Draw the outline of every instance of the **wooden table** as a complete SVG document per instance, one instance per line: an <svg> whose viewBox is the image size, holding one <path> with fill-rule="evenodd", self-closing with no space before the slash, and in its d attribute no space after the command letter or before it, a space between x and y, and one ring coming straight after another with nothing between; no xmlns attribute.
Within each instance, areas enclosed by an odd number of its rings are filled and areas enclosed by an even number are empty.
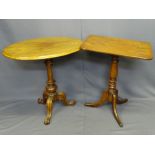
<svg viewBox="0 0 155 155"><path fill-rule="evenodd" d="M47 114L45 118L44 123L46 125L50 123L51 118L52 114L53 104L56 101L62 101L64 105L73 105L75 104L75 100L67 100L67 98L64 92L58 92L57 90L57 86L53 77L52 66L52 59L58 57L68 55L76 52L80 49L81 41L78 39L63 37L50 37L48 38L40 38L22 41L17 43L15 43L3 49L3 55L8 58L18 60L45 60L45 63L47 71L47 82L43 95L43 97L38 99L38 103L45 104L47 107Z"/></svg>
<svg viewBox="0 0 155 155"><path fill-rule="evenodd" d="M114 116L120 127L124 126L123 125L121 121L117 112L117 104L122 104L127 102L128 100L122 98L118 96L118 91L116 87L117 78L118 72L118 68L119 56L142 59L149 60L153 59L153 54L152 49L150 43L146 42L131 40L116 38L104 36L91 35L85 40L81 47L84 50L86 50L90 52L98 52L104 54L110 54L112 58L110 73L109 82L107 90L103 91L101 98L97 101L93 103L87 103L84 105L92 107L97 107L104 104L105 102L109 102L112 103L112 109Z"/></svg>

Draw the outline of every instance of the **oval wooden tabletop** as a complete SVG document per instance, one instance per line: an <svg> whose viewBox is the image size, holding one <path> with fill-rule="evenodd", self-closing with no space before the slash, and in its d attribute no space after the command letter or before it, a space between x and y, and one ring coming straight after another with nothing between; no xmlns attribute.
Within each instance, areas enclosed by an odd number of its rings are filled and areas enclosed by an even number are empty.
<svg viewBox="0 0 155 155"><path fill-rule="evenodd" d="M132 40L124 39L111 37L94 35L90 35L84 42L81 46L82 49L85 50L91 51L108 54L114 55L127 57L134 58L144 59L149 60L153 59L153 53L151 45L149 42L147 42Z"/></svg>
<svg viewBox="0 0 155 155"><path fill-rule="evenodd" d="M80 48L82 42L78 39L65 37L50 37L48 38L39 38L28 40L23 41L12 44L3 49L3 55L8 58L18 60L37 60L53 58L63 56L68 55L72 53L77 52Z"/></svg>

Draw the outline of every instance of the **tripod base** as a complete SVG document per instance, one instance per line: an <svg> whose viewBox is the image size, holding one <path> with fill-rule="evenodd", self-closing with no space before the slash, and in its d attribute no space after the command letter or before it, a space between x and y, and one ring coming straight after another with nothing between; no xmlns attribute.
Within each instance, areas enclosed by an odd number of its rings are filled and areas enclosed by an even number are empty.
<svg viewBox="0 0 155 155"><path fill-rule="evenodd" d="M112 56L111 70L110 71L109 85L108 89L103 92L102 95L98 101L91 103L86 103L85 106L93 107L97 107L102 105L107 102L113 103L112 104L112 108L113 114L116 120L120 127L123 127L123 124L120 119L117 111L117 104L122 104L127 102L128 100L129 99L124 99L118 96L118 90L116 88L116 84L118 69L118 63L119 61L117 56Z"/></svg>
<svg viewBox="0 0 155 155"><path fill-rule="evenodd" d="M41 104L45 104L47 108L47 113L44 120L44 124L46 125L50 124L50 122L52 115L53 106L54 102L59 101L60 101L66 106L71 106L76 104L76 101L74 100L68 100L65 93L63 92L57 92L57 87L55 83L55 80L53 78L52 68L52 64L51 60L46 60L45 62L47 69L47 73L48 77L47 84L45 88L45 90L43 94L43 97L38 99L38 103Z"/></svg>
<svg viewBox="0 0 155 155"><path fill-rule="evenodd" d="M119 98L117 94L113 94L108 91L110 90L105 90L107 91L104 91L101 97L98 101L94 102L86 103L85 106L94 107L98 107L105 104L107 102L113 103L112 104L112 110L115 118L120 127L123 127L123 123L121 121L117 112L117 104L123 104L127 102L128 100L129 99L124 99L120 97Z"/></svg>

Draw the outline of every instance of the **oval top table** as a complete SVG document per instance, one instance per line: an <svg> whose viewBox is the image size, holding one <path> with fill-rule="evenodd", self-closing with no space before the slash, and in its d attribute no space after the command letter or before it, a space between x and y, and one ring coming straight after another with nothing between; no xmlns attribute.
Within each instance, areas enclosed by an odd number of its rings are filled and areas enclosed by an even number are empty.
<svg viewBox="0 0 155 155"><path fill-rule="evenodd" d="M73 38L63 37L50 37L46 38L39 38L28 40L23 41L12 44L7 47L3 49L3 55L8 58L18 60L45 60L46 67L47 71L47 84L44 91L43 96L43 97L38 99L38 103L47 105L47 114L45 118L44 123L46 125L50 123L51 118L52 114L53 104L55 101L59 101L63 102L64 105L73 105L76 103L75 100L67 100L67 98L64 92L58 92L57 90L57 86L53 77L52 66L52 59L58 57L64 56L77 52L80 48L81 44L81 40Z"/></svg>
<svg viewBox="0 0 155 155"><path fill-rule="evenodd" d="M109 102L112 103L112 110L115 118L120 127L123 127L123 124L120 119L116 108L117 104L122 104L127 102L128 100L122 98L118 96L118 91L116 87L118 71L118 68L119 56L125 57L132 58L142 59L149 60L153 59L153 54L151 45L149 42L145 42L141 41L131 40L106 36L90 35L83 43L81 46L82 50L86 50L89 52L96 52L104 54L108 54L112 56L112 60L111 64L109 81L108 88L102 93L101 97L98 101L91 103L87 103L84 105L92 107L97 107L104 104L105 102Z"/></svg>
<svg viewBox="0 0 155 155"><path fill-rule="evenodd" d="M7 47L3 49L3 55L8 58L18 60L40 60L45 59L54 58L67 55L74 53L80 49L81 41L81 40L73 38L63 37L51 37L47 38L39 38L27 40L19 42L12 44Z"/></svg>

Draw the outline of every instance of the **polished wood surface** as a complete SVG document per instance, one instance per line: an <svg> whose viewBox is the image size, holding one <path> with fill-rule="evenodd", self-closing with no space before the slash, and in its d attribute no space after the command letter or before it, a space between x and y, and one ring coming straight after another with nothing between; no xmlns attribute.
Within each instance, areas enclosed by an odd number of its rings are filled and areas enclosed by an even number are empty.
<svg viewBox="0 0 155 155"><path fill-rule="evenodd" d="M3 55L7 57L8 58L18 60L38 60L45 59L45 61L47 72L47 83L45 89L43 93L43 97L38 99L38 103L43 104L45 104L47 108L47 113L45 117L44 123L45 125L49 124L51 119L52 115L53 106L55 101L61 101L64 105L68 106L69 105L73 105L77 102L74 100L67 100L66 94L63 92L58 92L57 90L57 86L54 79L52 69L52 58L63 56L76 52L80 49L81 41L78 39L63 37L52 37L48 38L40 38L22 41L17 43L15 43L3 49Z"/></svg>
<svg viewBox="0 0 155 155"><path fill-rule="evenodd" d="M28 40L23 41L12 44L7 47L3 49L3 55L11 59L20 60L36 60L53 58L63 56L76 52L80 49L81 41L81 40L73 38L63 37L50 37L48 38L40 38Z"/></svg>
<svg viewBox="0 0 155 155"><path fill-rule="evenodd" d="M145 59L149 60L153 59L153 54L151 44L148 42L138 41L134 40L130 40L117 38L104 36L90 35L83 43L81 46L82 49L85 50L91 51L108 54L114 55L127 57L134 58Z"/></svg>
<svg viewBox="0 0 155 155"><path fill-rule="evenodd" d="M54 79L52 69L52 60L45 60L45 63L47 71L47 84L44 91L43 96L43 97L38 99L38 103L41 104L45 104L47 108L47 112L44 122L45 126L46 125L50 124L50 122L52 115L53 105L55 101L60 101L66 106L70 106L75 105L76 101L74 100L67 100L67 98L64 92L58 92L57 90L57 86Z"/></svg>
<svg viewBox="0 0 155 155"><path fill-rule="evenodd" d="M98 101L89 103L86 103L85 106L93 107L97 107L102 105L107 102L113 103L112 104L112 110L115 118L120 127L123 127L123 124L120 119L117 111L117 104L122 104L127 102L129 100L125 99L124 99L118 96L118 91L116 87L118 72L118 64L119 60L117 56L113 56L112 58L111 67L110 71L109 82L107 90L103 91L103 92L100 99Z"/></svg>
<svg viewBox="0 0 155 155"><path fill-rule="evenodd" d="M117 78L118 74L118 65L119 59L118 61L119 56L122 56L132 58L144 59L149 60L153 59L153 54L151 44L147 42L138 41L134 40L131 40L116 38L104 36L91 35L85 40L81 46L81 49L86 50L92 52L97 52L111 55L112 57L111 67L110 71L109 84L108 88L104 91L103 92L99 100L95 102L86 103L85 105L88 106L93 107L97 107L102 105L107 102L113 103L112 104L112 110L115 118L120 127L123 127L123 124L120 119L117 110L117 104L122 104L127 102L128 100L122 98L118 96L118 91L116 87Z"/></svg>

